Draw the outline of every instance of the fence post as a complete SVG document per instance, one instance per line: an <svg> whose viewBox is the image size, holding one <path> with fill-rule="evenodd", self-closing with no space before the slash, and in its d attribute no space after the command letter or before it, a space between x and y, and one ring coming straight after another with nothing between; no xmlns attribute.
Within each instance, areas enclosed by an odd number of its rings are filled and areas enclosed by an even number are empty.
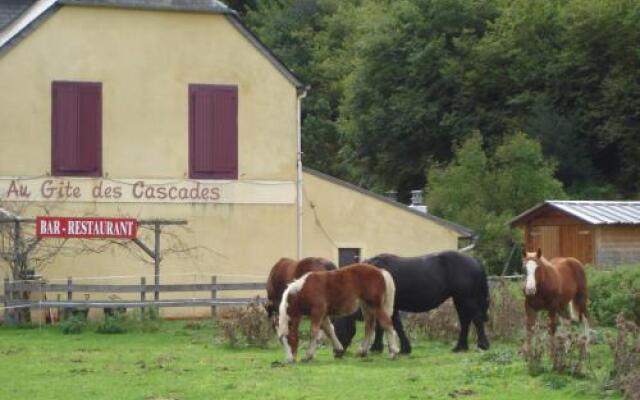
<svg viewBox="0 0 640 400"><path fill-rule="evenodd" d="M144 303L145 302L147 299L147 280L148 279L143 276L141 277L140 278L140 301ZM140 306L140 319L144 321L144 315L146 311L147 308L145 304L143 304L141 308Z"/></svg>
<svg viewBox="0 0 640 400"><path fill-rule="evenodd" d="M213 303L217 297L217 291L214 286L213 288L212 286L211 295L212 302L211 309L211 317L215 319L216 313L216 307ZM211 284L216 286L217 282L217 278L215 275L211 277Z"/></svg>
<svg viewBox="0 0 640 400"><path fill-rule="evenodd" d="M72 288L72 278L68 276L67 283L67 301L70 302L72 301L72 295L73 297ZM65 319L66 319L71 315L73 314L69 305L68 307L64 307L64 311Z"/></svg>
<svg viewBox="0 0 640 400"><path fill-rule="evenodd" d="M9 310L8 308L10 300L9 279L5 277L4 282L4 311L3 320L6 325L8 322L9 314Z"/></svg>

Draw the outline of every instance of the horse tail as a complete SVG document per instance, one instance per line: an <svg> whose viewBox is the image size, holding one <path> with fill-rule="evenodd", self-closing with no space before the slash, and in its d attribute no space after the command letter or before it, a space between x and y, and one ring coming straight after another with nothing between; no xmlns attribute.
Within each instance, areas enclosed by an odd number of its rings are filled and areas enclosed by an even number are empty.
<svg viewBox="0 0 640 400"><path fill-rule="evenodd" d="M301 291L308 277L312 273L308 272L300 278L290 283L285 290L282 296L279 306L279 320L277 332L278 336L280 337L288 335L289 316L287 310L289 302L289 297Z"/></svg>
<svg viewBox="0 0 640 400"><path fill-rule="evenodd" d="M385 285L385 293L383 299L383 307L386 314L391 318L393 314L394 309L395 291L396 290L394 281L390 273L385 270L381 270L384 279Z"/></svg>
<svg viewBox="0 0 640 400"><path fill-rule="evenodd" d="M480 294L479 302L481 309L481 317L484 322L488 322L489 318L488 317L488 310L490 306L490 298L488 280L484 267L480 264L481 271Z"/></svg>

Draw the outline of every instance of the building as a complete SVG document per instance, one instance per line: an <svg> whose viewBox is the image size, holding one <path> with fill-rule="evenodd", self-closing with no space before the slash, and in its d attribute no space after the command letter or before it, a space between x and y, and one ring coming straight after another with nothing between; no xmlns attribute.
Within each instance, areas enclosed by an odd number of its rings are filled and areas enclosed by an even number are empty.
<svg viewBox="0 0 640 400"><path fill-rule="evenodd" d="M640 201L547 201L528 210L511 220L511 226L524 228L525 247L530 251L540 248L546 257L567 256L574 257L586 264L616 265L640 262Z"/></svg>
<svg viewBox="0 0 640 400"><path fill-rule="evenodd" d="M199 253L190 257L167 256L161 263L162 282L192 282L215 274L228 281L252 281L264 279L277 258L313 255L346 260L387 252L412 255L457 248L459 238L473 235L470 230L409 208L312 170L303 171L300 162L300 106L307 88L242 23L233 11L217 0L8 0L0 3L0 203L0 207L18 208L25 217L45 213L63 216L125 216L143 219L182 219L188 221L187 230L169 227L163 232L175 235ZM100 253L58 258L41 272L48 279L150 276L154 268L116 246ZM142 239L150 239L149 233L142 231Z"/></svg>

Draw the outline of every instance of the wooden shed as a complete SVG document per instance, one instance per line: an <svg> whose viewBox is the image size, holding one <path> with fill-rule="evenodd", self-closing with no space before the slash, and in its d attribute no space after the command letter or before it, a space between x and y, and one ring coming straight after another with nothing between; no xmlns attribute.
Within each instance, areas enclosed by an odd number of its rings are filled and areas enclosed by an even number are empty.
<svg viewBox="0 0 640 400"><path fill-rule="evenodd" d="M613 265L640 263L640 201L546 201L528 210L511 220L511 226L524 228L524 245L530 252L540 247L546 257L567 256L574 257L586 264Z"/></svg>

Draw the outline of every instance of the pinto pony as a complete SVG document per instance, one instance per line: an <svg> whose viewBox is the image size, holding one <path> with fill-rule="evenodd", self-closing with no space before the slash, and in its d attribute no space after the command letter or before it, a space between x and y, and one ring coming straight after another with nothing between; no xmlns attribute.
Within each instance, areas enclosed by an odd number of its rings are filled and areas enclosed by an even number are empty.
<svg viewBox="0 0 640 400"><path fill-rule="evenodd" d="M559 315L566 319L577 320L585 323L585 331L587 327L587 298L588 298L586 277L582 263L576 259L559 257L549 261L542 256L542 252L539 248L537 252L529 252L523 251L523 268L526 274L526 281L524 290L525 296L525 306L527 321L527 329L530 335L536 322L537 312L541 310L547 310L549 317L549 334L554 336ZM570 316L565 310L569 306Z"/></svg>
<svg viewBox="0 0 640 400"><path fill-rule="evenodd" d="M360 308L364 316L365 324L365 335L358 354L363 357L367 355L371 339L375 328L376 320L386 330L390 356L394 358L399 351L396 334L393 328L391 319L395 293L395 286L392 276L387 272L366 264L355 264L334 271L309 273L289 285L283 295L279 311L278 337L284 347L287 362L295 362L299 343L298 330L299 324L303 316L309 316L311 320L310 343L303 361L308 361L313 358L321 329L332 341L335 357L339 358L344 354L344 350L334 331L330 317L350 315Z"/></svg>
<svg viewBox="0 0 640 400"><path fill-rule="evenodd" d="M290 282L301 277L309 272L318 271L327 271L337 269L334 263L329 260L318 257L308 257L298 261L288 258L282 258L272 267L266 284L267 296L268 300L265 306L269 318L272 322L274 329L277 325L277 319L276 317L283 294Z"/></svg>

